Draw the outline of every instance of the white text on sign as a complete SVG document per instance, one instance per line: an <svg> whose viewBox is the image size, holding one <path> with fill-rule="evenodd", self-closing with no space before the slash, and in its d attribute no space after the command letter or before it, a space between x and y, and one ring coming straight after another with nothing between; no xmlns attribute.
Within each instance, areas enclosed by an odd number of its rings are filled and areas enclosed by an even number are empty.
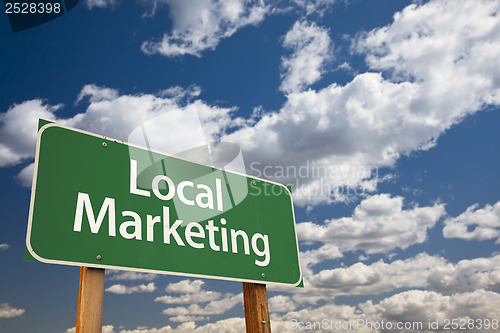
<svg viewBox="0 0 500 333"><path fill-rule="evenodd" d="M251 255L251 250L258 258L254 260L255 265L266 267L270 262L269 236L259 233L254 233L250 238L246 231L226 228L227 220L222 217L216 226L215 220L208 220L205 226L197 222L190 222L183 228L184 220L177 219L171 225L170 208L162 205L161 210L157 215L148 214L142 218L135 211L125 210L120 213L123 218L132 218L121 222L118 229L119 235L126 239L142 240L145 233L146 241L151 242L161 239L164 244L175 246L188 246L198 249L210 249L211 251L238 254L242 246L244 255ZM168 177L164 175L158 175L152 179L152 191L157 198L163 201L173 200L175 193L183 204L190 206L196 205L201 208L223 210L221 179L215 178L215 195L207 184L195 184L190 181L181 181L177 185ZM78 192L73 228L74 232L81 232L85 214L92 234L98 233L107 214L108 217L108 236L117 237L117 217L114 198L106 197L98 211L97 218L88 193ZM151 192L137 188L137 161L131 159L130 168L130 194L147 197L151 197ZM187 198L184 191L185 187L195 188L200 190L194 198ZM165 182L168 186L168 191L165 195L159 191L159 182ZM156 236L155 231L160 232L160 237ZM145 232L144 229L143 218L145 218ZM155 228L158 224L162 228Z"/></svg>

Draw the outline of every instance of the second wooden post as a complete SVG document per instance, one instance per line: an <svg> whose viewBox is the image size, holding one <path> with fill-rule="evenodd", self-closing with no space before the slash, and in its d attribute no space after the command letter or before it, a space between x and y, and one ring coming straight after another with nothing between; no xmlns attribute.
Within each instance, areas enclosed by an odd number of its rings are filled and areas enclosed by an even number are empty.
<svg viewBox="0 0 500 333"><path fill-rule="evenodd" d="M267 296L266 285L262 284L249 283L243 282L243 290L245 314L246 332L249 333L271 333L271 326L269 317L269 313Z"/></svg>

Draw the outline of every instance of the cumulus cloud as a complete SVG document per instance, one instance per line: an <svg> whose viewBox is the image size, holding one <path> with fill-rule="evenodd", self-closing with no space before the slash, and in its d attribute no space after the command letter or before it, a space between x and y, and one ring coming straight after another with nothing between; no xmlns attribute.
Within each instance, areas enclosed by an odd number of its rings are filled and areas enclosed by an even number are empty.
<svg viewBox="0 0 500 333"><path fill-rule="evenodd" d="M25 311L24 309L20 309L14 308L8 303L1 303L0 306L0 318L9 318L21 316Z"/></svg>
<svg viewBox="0 0 500 333"><path fill-rule="evenodd" d="M222 295L221 293L203 289L205 282L201 280L193 280L188 279L173 283L169 283L164 290L168 293L182 294L178 296L165 295L155 299L156 302L161 302L165 304L191 304L186 307L170 307L164 310L163 314L170 316L170 320L177 322L182 322L207 320L212 315L223 314L235 306L243 301L242 294L237 295L231 294ZM201 303L208 303L203 306L200 306Z"/></svg>
<svg viewBox="0 0 500 333"><path fill-rule="evenodd" d="M155 302L161 302L165 304L184 304L203 303L215 300L221 297L221 293L212 291L203 290L197 293L185 294L178 296L173 296L167 295L155 298Z"/></svg>
<svg viewBox="0 0 500 333"><path fill-rule="evenodd" d="M129 271L128 271L106 270L106 274L110 274L109 280L128 280L132 281L141 280L151 281L157 277L157 274L145 273L130 271Z"/></svg>
<svg viewBox="0 0 500 333"><path fill-rule="evenodd" d="M362 312L369 318L397 322L415 323L417 322L422 323L423 330L418 330L425 332L435 332L429 328L429 320L440 323L438 326L441 331L446 320L454 319L467 321L471 319L489 320L491 329L491 319L499 318L500 312L500 294L489 291L481 290L451 295L443 295L432 291L412 290L400 293L385 299L376 304L371 301L358 305ZM478 323L472 331L482 332ZM395 330L401 332L404 330Z"/></svg>
<svg viewBox="0 0 500 333"><path fill-rule="evenodd" d="M468 291L476 289L500 289L500 255L489 258L479 258L468 260L462 260L455 264L450 264L442 265L431 270L427 279L430 288L444 293L448 293Z"/></svg>
<svg viewBox="0 0 500 333"><path fill-rule="evenodd" d="M445 225L443 229L443 235L447 238L459 238L467 240L478 240L480 241L492 239L497 239L496 244L500 243L500 201L493 205L487 205L483 208L479 208L478 204L468 207L466 211L457 217L450 217L445 220Z"/></svg>
<svg viewBox="0 0 500 333"><path fill-rule="evenodd" d="M414 244L423 243L427 238L427 230L433 227L438 220L445 214L444 205L436 203L432 206L424 207L415 206L407 209L403 209L403 198L398 196L392 197L387 194L377 194L364 199L355 209L351 217L327 220L324 224L317 224L310 222L298 223L297 230L299 240L309 242L319 242L338 247L342 252L362 250L368 254L388 252L397 248L405 249ZM319 253L314 256L322 255Z"/></svg>
<svg viewBox="0 0 500 333"><path fill-rule="evenodd" d="M250 171L261 177L265 167L273 180L293 185L295 202L304 205L342 201L349 198L348 189L356 189L363 194L375 190L378 182L378 168L392 167L399 157L417 150L428 149L435 145L438 137L466 116L483 109L487 105L498 105L500 101L500 64L497 55L500 51L498 3L494 1L474 1L458 6L452 1L431 1L424 4L412 4L395 16L392 24L357 36L353 41L353 50L364 56L370 71L356 75L351 82L344 85L333 84L321 89L290 93L283 107L276 112L265 114L252 126L248 125L227 136L226 140L241 144L247 160L260 162ZM294 177L294 171L303 166L309 170L305 177Z"/></svg>
<svg viewBox="0 0 500 333"><path fill-rule="evenodd" d="M94 8L94 7L103 8L111 7L115 5L116 4L116 0L86 0L85 3L88 9L90 10Z"/></svg>
<svg viewBox="0 0 500 333"><path fill-rule="evenodd" d="M169 33L165 33L160 41L150 40L142 44L142 50L147 54L158 53L167 56L176 56L188 54L200 57L202 51L215 48L220 41L231 36L238 30L249 25L255 25L262 21L269 9L262 0L241 0L221 1L201 0L188 2L181 0L162 0L169 5L171 17L173 21L173 30Z"/></svg>
<svg viewBox="0 0 500 333"><path fill-rule="evenodd" d="M343 333L352 332L354 328L345 325L358 323L356 331L362 333L384 332L384 330L371 328L383 322L394 325L390 332L407 332L416 330L425 333L435 332L436 330L429 329L429 321L438 322L438 331L442 330L445 319L455 319L466 321L471 319L485 323L485 319L489 319L489 326L491 331L491 319L500 318L500 294L481 289L473 291L446 295L435 291L413 290L404 291L385 298L377 302L368 301L351 306L329 303L324 305L289 311L283 314L271 312L271 325L273 331L282 332L296 332L298 323L302 323L303 327L308 324L325 325L324 327ZM140 327L130 330L121 329L119 333L183 333L187 332L206 333L222 332L235 333L245 331L245 323L244 318L228 318L216 322L198 326L192 321L183 323L176 327L167 326L159 328ZM396 329L397 322L408 325L414 325L415 329L411 330ZM482 332L484 329L470 330L472 332ZM107 329L113 329L112 325ZM328 325L333 325L331 329Z"/></svg>
<svg viewBox="0 0 500 333"><path fill-rule="evenodd" d="M357 50L367 54L367 62L373 69L389 71L395 80L407 80L432 83L427 88L440 88L431 95L436 98L446 92L453 93L453 97L459 96L463 93L468 92L457 103L467 103L457 113L465 112L464 107L473 109L480 107L482 103L498 103L498 59L494 56L500 50L498 16L500 5L497 1L481 0L472 1L456 6L456 2L448 0L436 0L420 5L414 3L394 15L394 21L391 25L368 32L357 43ZM450 79L454 80L451 90L441 85L444 83L450 83ZM450 96L446 100L453 101Z"/></svg>
<svg viewBox="0 0 500 333"><path fill-rule="evenodd" d="M300 262L303 276L308 277L313 274L313 266L317 264L326 260L331 260L341 258L344 256L338 245L332 244L325 244L316 249L308 250L300 252Z"/></svg>
<svg viewBox="0 0 500 333"><path fill-rule="evenodd" d="M373 325L379 325L382 321L386 323L390 322L394 327L390 332L405 332L416 331L426 333L437 331L429 329L429 320L433 322L438 321L438 330L442 330L445 319L455 318L461 320L484 320L488 317L491 331L491 320L500 317L500 294L480 289L475 291L446 295L433 291L411 290L401 292L383 299L378 302L368 301L352 306L329 303L325 305L290 311L284 314L271 313L271 325L273 331L282 332L296 332L298 323L302 323L304 330L307 323L319 325L338 332L345 333L355 331L362 333L385 332L380 329L372 329ZM244 318L229 318L197 327L194 322L186 322L175 328L168 326L160 328L138 328L134 330L122 330L121 333L145 333L188 332L207 333L220 332L237 333L245 330ZM416 325L414 330L395 329L398 322L408 325ZM360 324L356 328L345 326L350 324ZM484 331L478 328L477 332Z"/></svg>
<svg viewBox="0 0 500 333"><path fill-rule="evenodd" d="M319 288L328 293L338 295L375 294L392 291L404 287L409 288L424 287L428 286L428 278L431 270L446 263L445 259L432 256L422 253L413 258L402 260L398 260L388 263L381 260L369 265L360 262L348 267L322 270L307 279L308 284L315 288Z"/></svg>
<svg viewBox="0 0 500 333"><path fill-rule="evenodd" d="M28 188L32 186L34 170L34 163L30 163L20 171L18 175L15 176L15 178L20 185L24 187L28 187Z"/></svg>
<svg viewBox="0 0 500 333"><path fill-rule="evenodd" d="M307 15L316 14L322 16L326 10L330 9L335 2L335 0L294 0L294 3L299 6L299 8L303 9L305 10Z"/></svg>
<svg viewBox="0 0 500 333"><path fill-rule="evenodd" d="M333 57L330 52L331 44L330 38L326 29L319 27L315 24L304 21L298 21L285 36L283 46L287 48L292 49L293 53L288 57L282 57L282 63L283 71L280 89L287 93L300 91L321 78L322 71L325 63Z"/></svg>
<svg viewBox="0 0 500 333"><path fill-rule="evenodd" d="M84 86L80 92L75 103L76 104L80 103L86 97L92 103L111 100L115 99L119 97L119 92L115 89L109 88L96 86L95 84L90 84Z"/></svg>
<svg viewBox="0 0 500 333"><path fill-rule="evenodd" d="M389 262L382 260L368 264L359 262L347 267L314 270L309 268L304 270L304 282L307 288L294 290L292 298L297 305L304 304L316 304L320 301L328 301L339 295L377 295L404 289L428 289L440 293L449 294L473 291L480 289L490 289L494 290L500 288L500 272L499 268L500 255L484 258L479 258L452 263L442 257L429 255L425 253L420 253L414 257L402 260L396 260ZM280 287L270 287L270 289L285 292L291 291Z"/></svg>
<svg viewBox="0 0 500 333"><path fill-rule="evenodd" d="M90 104L86 112L70 118L58 118L56 113L63 105L49 105L38 99L27 101L20 104L16 104L9 108L6 113L0 114L0 166L16 165L27 159L34 158L38 122L39 118L64 124L91 131L98 134L105 135L122 140L126 140L131 131L141 123L161 113L177 108L177 105L168 99L157 98L153 95L119 96L109 93L102 93L101 90L108 91L108 88L101 88L94 85L88 85L83 87L79 100L85 96L89 97Z"/></svg>
<svg viewBox="0 0 500 333"><path fill-rule="evenodd" d="M307 266L316 264L324 260L342 258L343 254L338 246L334 244L325 244L320 247L316 249L311 250L307 250L303 252L302 251L300 255L301 263ZM303 224L298 224L301 225Z"/></svg>
<svg viewBox="0 0 500 333"><path fill-rule="evenodd" d="M200 280L191 280L187 279L176 283L171 283L167 285L165 290L166 292L179 293L197 293L201 291L202 287L205 283L204 281Z"/></svg>
<svg viewBox="0 0 500 333"><path fill-rule="evenodd" d="M127 286L119 284L116 284L109 287L105 289L105 291L116 294L122 294L143 293L150 293L156 290L156 285L152 282L146 285L142 284L135 286Z"/></svg>
<svg viewBox="0 0 500 333"><path fill-rule="evenodd" d="M241 294L236 295L232 294L226 294L223 298L215 300L209 302L203 307L197 304L192 304L187 307L170 307L164 310L162 313L170 317L170 320L179 322L188 320L192 321L199 320L204 320L209 319L204 316L224 314L238 304L243 303L243 295Z"/></svg>
<svg viewBox="0 0 500 333"><path fill-rule="evenodd" d="M149 121L153 126L149 126L147 135L150 143L162 143L161 147L155 146L150 148L172 154L178 153L179 147L194 148L212 141L216 141L225 128L239 123L240 119L230 117L235 108L224 108L208 105L201 101L188 102L190 96L197 96L199 90L190 86L186 91L177 87L167 92L163 91L156 95L151 94L121 95L117 90L91 84L83 87L77 99L77 103L89 102L86 111L69 118L58 117L56 113L64 105L51 105L37 99L13 105L4 113L0 115L0 167L8 167L32 160L35 154L36 135L39 118L48 120L127 142L137 143L130 136L132 132ZM26 166L16 178L22 185L31 186L34 164ZM179 143L178 136L183 136L184 140ZM188 137L184 136L186 132L193 133ZM182 122L183 126L171 126Z"/></svg>
<svg viewBox="0 0 500 333"><path fill-rule="evenodd" d="M270 313L275 312L288 312L293 311L296 309L296 305L292 298L288 296L281 295L277 295L268 299L269 309Z"/></svg>
<svg viewBox="0 0 500 333"><path fill-rule="evenodd" d="M120 333L188 333L192 332L197 333L215 333L219 332L232 333L240 333L245 331L245 323L244 318L227 318L213 323L209 323L202 326L196 326L195 321L187 322L183 323L173 329L171 326L166 326L159 328L139 328L132 330L121 330Z"/></svg>
<svg viewBox="0 0 500 333"><path fill-rule="evenodd" d="M39 117L48 120L55 120L57 111L62 108L61 104L52 106L45 103L45 101L38 99L32 100L23 102L19 104L15 104L8 109L7 112L0 114L0 167L10 166L18 164L25 160L33 157L35 152L36 132Z"/></svg>
<svg viewBox="0 0 500 333"><path fill-rule="evenodd" d="M312 325L316 325L316 331L321 328L322 323L325 319L329 322L349 322L349 320L355 321L364 317L354 306L327 304L327 305L290 312L281 316L275 314L271 319L272 329L281 332L295 332L300 328L303 330L313 330L306 328L308 324L312 327ZM354 331L362 333L373 332L365 329L364 327L359 327L359 329L353 329ZM334 325L333 329L337 332L346 332L348 330L336 329ZM319 325L313 323L319 323Z"/></svg>
<svg viewBox="0 0 500 333"><path fill-rule="evenodd" d="M490 291L480 290L452 295L445 295L432 291L410 290L390 296L377 302L369 301L352 306L331 304L289 312L283 315L274 314L271 318L272 329L281 332L296 332L299 328L306 329L307 325L316 325L316 329L333 330L344 333L355 331L362 333L399 332L412 332L416 331L427 333L442 331L445 320L458 319L466 322L471 319L477 320L476 330L468 330L472 332L480 332L485 329L479 329L479 321L484 322L487 317L489 328L492 329L491 321L499 316L500 294ZM429 328L429 321L438 323L438 330ZM382 322L385 322L385 330L381 328ZM397 328L398 323L403 327L401 330ZM451 320L447 328L450 329ZM393 328L387 329L391 324ZM406 324L407 329L403 329Z"/></svg>
<svg viewBox="0 0 500 333"><path fill-rule="evenodd" d="M201 87L194 85L190 85L189 87L185 88L178 86L174 86L160 91L159 95L163 97L172 98L177 102L184 100L182 99L191 100L199 96L201 92Z"/></svg>
<svg viewBox="0 0 500 333"><path fill-rule="evenodd" d="M115 333L114 326L112 325L103 325L102 328L102 333ZM68 329L64 332L67 333L76 333L76 327L74 327L72 328Z"/></svg>

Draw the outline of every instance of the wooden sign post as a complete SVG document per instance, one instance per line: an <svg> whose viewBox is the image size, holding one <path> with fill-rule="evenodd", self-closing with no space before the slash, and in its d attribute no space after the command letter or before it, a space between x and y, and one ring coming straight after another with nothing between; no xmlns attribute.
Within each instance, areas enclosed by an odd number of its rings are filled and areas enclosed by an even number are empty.
<svg viewBox="0 0 500 333"><path fill-rule="evenodd" d="M246 333L271 333L271 326L269 316L268 304L266 286L265 284L247 283L243 281L243 291L245 315Z"/></svg>
<svg viewBox="0 0 500 333"><path fill-rule="evenodd" d="M102 332L102 323L103 303L104 285L105 269L86 267L80 267L80 276L78 302L76 326L76 333L98 333Z"/></svg>

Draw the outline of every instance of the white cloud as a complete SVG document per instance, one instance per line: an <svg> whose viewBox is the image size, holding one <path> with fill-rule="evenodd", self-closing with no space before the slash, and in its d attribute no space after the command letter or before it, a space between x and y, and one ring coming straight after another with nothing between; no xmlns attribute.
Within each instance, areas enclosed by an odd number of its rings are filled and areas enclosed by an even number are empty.
<svg viewBox="0 0 500 333"><path fill-rule="evenodd" d="M112 325L106 325L102 326L102 333L114 333L114 326ZM76 331L76 327L74 327L69 329L68 329L64 332L67 333L75 333Z"/></svg>
<svg viewBox="0 0 500 333"><path fill-rule="evenodd" d="M343 255L340 249L337 245L333 244L326 244L316 249L301 252L301 263L308 265L313 265L320 262L324 260L341 258ZM299 237L300 239L300 232ZM303 224L298 224L301 225Z"/></svg>
<svg viewBox="0 0 500 333"><path fill-rule="evenodd" d="M104 325L102 328L102 333L114 333L114 327L111 325Z"/></svg>
<svg viewBox="0 0 500 333"><path fill-rule="evenodd" d="M101 8L105 8L114 6L116 4L116 0L86 0L85 3L88 9L90 10L95 7Z"/></svg>
<svg viewBox="0 0 500 333"><path fill-rule="evenodd" d="M184 323L174 328L170 326L166 326L161 328L138 328L134 330L123 330L119 333L192 333L190 332L199 333L216 333L220 332L231 333L240 333L245 331L245 322L243 318L227 318L213 323L209 323L205 325L197 327L194 321Z"/></svg>
<svg viewBox="0 0 500 333"><path fill-rule="evenodd" d="M167 285L165 290L166 292L181 293L196 293L201 292L202 288L202 287L205 283L204 281L200 280L191 280L187 279L176 283L171 283Z"/></svg>
<svg viewBox="0 0 500 333"><path fill-rule="evenodd" d="M322 89L290 93L283 107L277 112L263 115L253 126L246 126L226 137L225 141L235 142L242 147L246 160L259 161L260 165L251 172L262 177L263 167L272 172L274 180L293 185L296 203L303 205L347 200L355 189L361 194L374 191L379 180L376 171L383 167L392 167L401 155L434 146L438 137L469 114L479 111L487 105L498 105L500 101L500 61L497 56L500 52L500 17L497 13L499 4L493 1L474 1L457 3L453 1L432 1L422 5L412 4L396 16L392 24L356 37L354 50L365 56L371 72L361 73L344 86L332 84ZM277 173L280 169L307 167L310 172L306 177L297 177L289 172ZM313 175L312 170L321 171L322 175Z"/></svg>
<svg viewBox="0 0 500 333"><path fill-rule="evenodd" d="M105 289L105 291L116 294L122 294L143 293L150 293L156 290L156 285L152 282L146 285L142 284L136 286L132 286L128 287L124 285L118 284L113 285Z"/></svg>
<svg viewBox="0 0 500 333"><path fill-rule="evenodd" d="M157 53L168 56L175 56L188 54L198 56L206 49L215 49L221 40L231 36L239 29L248 25L255 25L262 21L269 9L262 0L233 0L229 1L215 0L200 0L194 1L172 0L162 0L170 6L170 14L173 20L173 29L169 34L165 33L160 41L148 41L143 43L142 50L147 54Z"/></svg>
<svg viewBox="0 0 500 333"><path fill-rule="evenodd" d="M430 291L410 290L387 298L374 305L372 300L358 306L367 317L379 320L407 322L422 322L424 330L418 330L424 332L434 332L429 329L429 320L439 322L439 329L442 330L445 319L451 320L452 319L462 320L477 319L483 320L489 318L491 327L491 319L495 319L499 317L500 313L500 294L494 292L482 290L478 290L471 292L454 294L449 296ZM470 331L482 332L477 323L476 329Z"/></svg>
<svg viewBox="0 0 500 333"><path fill-rule="evenodd" d="M427 279L430 288L444 293L448 293L468 291L476 289L500 289L500 255L489 258L479 258L468 260L462 260L455 264L450 264L442 265L431 270Z"/></svg>
<svg viewBox="0 0 500 333"><path fill-rule="evenodd" d="M33 157L35 152L35 145L37 133L38 118L42 118L48 120L53 120L56 118L55 114L62 106L61 104L52 106L45 104L41 99L33 99L35 100L26 101L19 104L15 104L8 109L7 112L0 114L0 167L10 166L18 164L25 160Z"/></svg>
<svg viewBox="0 0 500 333"><path fill-rule="evenodd" d="M274 314L271 319L272 331L287 332L308 331L307 326L309 322L313 326L315 322L320 323L320 327L316 326L316 330L321 327L321 323L325 320L329 323L330 321L337 322L347 321L351 320L355 321L360 318L363 318L362 314L353 306L329 304L323 306L304 309L287 313L282 316ZM328 326L323 328L326 330L330 330L337 332L347 332L348 330L336 329L335 325L331 330ZM366 333L370 332L361 327L358 329L349 330L352 332Z"/></svg>
<svg viewBox="0 0 500 333"><path fill-rule="evenodd" d="M91 103L94 103L103 101L107 101L115 99L119 97L118 90L114 89L103 87L96 86L95 84L90 84L84 86L80 92L75 103L77 104L87 97Z"/></svg>
<svg viewBox="0 0 500 333"><path fill-rule="evenodd" d="M454 93L446 100L453 101L451 97L460 97L457 104L465 103L456 113L461 113L466 108L478 108L483 103L499 103L498 76L498 66L499 61L495 55L500 51L498 16L500 5L497 1L479 0L464 2L457 5L455 1L445 0L434 0L423 5L413 4L407 7L401 12L395 14L392 25L370 31L360 39L357 46L359 51L367 53L367 62L372 68L391 72L396 79L425 82L429 88L442 88L435 91L428 91L435 98L444 93ZM452 82L453 91L441 84ZM465 91L467 96L461 96Z"/></svg>
<svg viewBox="0 0 500 333"><path fill-rule="evenodd" d="M32 186L34 170L34 163L31 163L27 165L27 166L23 168L19 174L15 177L19 184L24 187L28 187L28 188Z"/></svg>
<svg viewBox="0 0 500 333"><path fill-rule="evenodd" d="M82 91L79 96L79 101L88 96L89 104L85 113L79 114L69 119L57 119L58 122L74 127L91 130L93 133L105 135L120 140L126 141L129 135L137 126L146 121L161 114L175 110L179 107L174 100L167 98L163 98L150 94L128 95L117 95L113 89L91 85L87 85L82 88Z"/></svg>
<svg viewBox="0 0 500 333"><path fill-rule="evenodd" d="M325 63L333 57L330 52L331 44L330 38L326 29L319 27L315 24L304 21L300 22L298 20L284 38L283 46L293 50L292 56L282 58L282 65L284 72L281 77L283 78L280 89L287 93L300 91L320 79Z"/></svg>
<svg viewBox="0 0 500 333"><path fill-rule="evenodd" d="M277 295L268 299L269 311L270 313L277 312L288 312L293 311L296 309L296 305L292 298L288 296L281 295Z"/></svg>
<svg viewBox="0 0 500 333"><path fill-rule="evenodd" d="M1 303L0 306L0 318L9 318L21 316L25 311L24 309L19 309L11 307L9 303Z"/></svg>
<svg viewBox="0 0 500 333"><path fill-rule="evenodd" d="M127 280L131 281L142 280L151 281L157 277L159 275L155 274L147 273L143 273L131 271L106 270L106 274L110 274L111 275L110 280Z"/></svg>
<svg viewBox="0 0 500 333"><path fill-rule="evenodd" d="M209 317L200 316L188 315L178 315L170 318L169 319L174 322L182 322L180 323L193 322L200 321L209 320Z"/></svg>
<svg viewBox="0 0 500 333"><path fill-rule="evenodd" d="M451 217L446 219L444 223L443 234L445 238L459 238L469 240L479 240L479 241L497 238L496 244L500 242L500 201L492 206L487 204L484 208L479 208L477 204L468 207L466 211L457 217L453 218Z"/></svg>
<svg viewBox="0 0 500 333"><path fill-rule="evenodd" d="M186 88L183 88L179 86L175 86L165 89L161 90L159 94L162 97L172 98L178 103L184 99L191 100L191 99L199 96L201 92L201 88L196 85L192 85Z"/></svg>
<svg viewBox="0 0 500 333"><path fill-rule="evenodd" d="M325 244L316 249L300 252L300 262L303 276L308 277L312 275L313 273L312 267L317 264L323 261L331 259L335 259L343 257L343 255L338 245L332 244Z"/></svg>
<svg viewBox="0 0 500 333"><path fill-rule="evenodd" d="M121 95L114 89L92 85L87 85L82 88L77 100L78 104L87 99L89 104L84 113L78 114L71 118L57 117L56 112L62 105L51 106L38 99L27 101L20 104L15 104L4 113L0 115L0 167L12 166L34 158L38 122L38 118L41 118L109 137L128 142L130 134L139 126L154 118L155 128L148 128L148 134L150 141L166 143L162 147L154 149L173 154L179 152L173 149L181 146L178 137L183 136L182 146L193 148L211 141L216 140L225 127L233 126L238 123L239 119L233 119L230 114L235 108L220 108L216 106L210 106L200 101L186 102L191 97L196 97L200 90L195 87L189 87L186 91L176 87L168 92L162 91L158 96L150 94L126 95ZM16 178L23 185L30 187L34 165L27 165ZM185 137L186 132L199 134ZM171 125L174 123L182 123L183 127Z"/></svg>
<svg viewBox="0 0 500 333"><path fill-rule="evenodd" d="M377 303L370 301L353 306L329 304L323 306L303 309L282 315L274 314L271 319L272 331L287 332L295 332L301 328L306 331L307 325L316 325L317 330L322 329L345 333L356 331L362 333L401 332L416 332L429 333L437 331L429 328L429 322L439 322L439 331L444 331L443 326L445 319L450 320L448 331L451 325L451 319L466 321L470 319L477 320L476 330L467 330L473 332L481 332L485 329L479 329L479 321L485 323L485 319L489 319L489 329L492 329L491 320L498 318L500 310L500 295L494 292L482 290L452 295L443 295L432 291L410 290L383 299ZM414 329L397 329L398 322L409 327L413 325ZM386 328L393 324L392 329L380 329L383 321Z"/></svg>
<svg viewBox="0 0 500 333"><path fill-rule="evenodd" d="M422 253L413 258L402 260L398 260L388 263L381 260L369 265L360 262L345 268L326 269L319 272L308 278L306 281L312 288L320 288L319 293L325 293L324 297L330 297L325 294L336 295L378 294L395 290L401 288L411 288L424 287L428 286L428 278L432 270L439 266L446 264L446 260L442 258L432 256Z"/></svg>
<svg viewBox="0 0 500 333"><path fill-rule="evenodd" d="M297 5L303 9L305 9L307 15L316 14L322 16L326 10L330 9L335 2L335 0L294 0L294 1Z"/></svg>
<svg viewBox="0 0 500 333"><path fill-rule="evenodd" d="M223 295L218 292L203 290L204 281L200 280L191 280L187 279L176 283L171 283L166 286L166 292L182 294L178 296L173 296L167 295L155 298L155 302L161 302L165 304L191 304L186 307L171 307L164 310L163 314L170 316L170 320L177 322L200 321L210 319L207 316L225 313L236 305L242 302L242 294L237 295L229 294ZM201 303L207 303L206 305L200 306Z"/></svg>
<svg viewBox="0 0 500 333"><path fill-rule="evenodd" d="M35 146L37 134L38 118L57 122L84 129L90 129L95 133L106 135L118 139L125 140L133 129L142 122L162 112L177 108L177 105L168 99L156 98L151 95L127 96L117 96L99 92L108 88L99 88L93 85L88 85L82 88L83 95L89 96L90 104L86 112L70 118L57 118L55 114L63 105L51 106L38 99L27 101L20 104L16 104L9 108L6 113L0 114L0 167L18 164L27 159L33 159L35 152Z"/></svg>
<svg viewBox="0 0 500 333"><path fill-rule="evenodd" d="M359 262L347 267L342 267L330 269L322 269L314 273L312 269L304 269L304 283L307 288L293 290L292 300L297 304L316 304L320 300L327 301L339 295L377 295L402 289L410 289L414 288L425 289L447 294L472 291L480 289L500 289L500 255L487 258L478 258L470 260L462 260L454 264L444 258L437 256L431 256L425 253L421 253L412 258L387 262L382 260L369 264ZM291 292L288 288L272 287L269 289L285 292Z"/></svg>
<svg viewBox="0 0 500 333"><path fill-rule="evenodd" d="M198 320L205 320L204 316L214 315L218 315L223 314L231 309L238 304L243 303L243 298L242 294L235 295L231 294L226 294L223 298L211 301L203 307L202 307L197 304L192 304L187 307L171 307L164 310L163 313L164 314L171 317L170 320L176 321L191 320L197 319Z"/></svg>
<svg viewBox="0 0 500 333"><path fill-rule="evenodd" d="M0 251L6 250L10 247L9 244L3 243L1 244L0 245Z"/></svg>
<svg viewBox="0 0 500 333"><path fill-rule="evenodd" d="M427 230L433 227L438 220L445 214L444 205L436 203L432 206L424 207L415 206L407 209L403 209L403 197L392 197L387 194L372 195L365 199L356 207L352 216L337 219L327 220L323 225L307 222L297 224L297 232L300 241L313 242L319 242L339 248L342 252L362 250L369 254L384 252L385 253L397 248L405 249L414 244L423 243L427 238ZM321 258L318 259L309 262L319 262ZM315 257L322 253L315 253Z"/></svg>
<svg viewBox="0 0 500 333"><path fill-rule="evenodd" d="M221 293L212 291L201 290L201 291L195 293L191 293L183 294L179 296L173 296L167 295L155 298L155 302L161 302L165 304L185 304L202 303L212 301L217 299L221 297Z"/></svg>
<svg viewBox="0 0 500 333"><path fill-rule="evenodd" d="M481 319L485 324L485 319L489 319L491 331L491 320L500 318L500 294L480 289L478 290L450 295L444 295L433 291L411 290L402 292L383 299L377 303L369 301L352 306L344 305L328 304L317 307L310 307L294 311L290 311L282 315L275 313L271 313L271 321L272 331L279 332L295 332L299 329L296 323L301 322L303 327L309 323L313 325L318 322L324 329L334 330L341 333L348 333L354 330L360 333L380 333L385 331L378 329L370 329L370 325L378 325L383 321L395 325L399 322L409 325L421 323L423 329L405 330L392 329L391 332L409 332L416 331L424 333L436 332L428 329L429 321L439 321L439 329L442 330L445 319L457 319L466 320L473 319L477 322ZM184 323L174 328L167 326L160 328L147 328L143 327L132 330L121 330L120 333L185 333L189 332L202 333L213 333L218 332L237 333L245 331L245 325L244 318L228 318L216 322L197 327L193 321ZM484 329L468 330L472 332L483 332ZM354 328L345 325L355 325L356 323L360 325ZM342 329L342 323L346 328Z"/></svg>

